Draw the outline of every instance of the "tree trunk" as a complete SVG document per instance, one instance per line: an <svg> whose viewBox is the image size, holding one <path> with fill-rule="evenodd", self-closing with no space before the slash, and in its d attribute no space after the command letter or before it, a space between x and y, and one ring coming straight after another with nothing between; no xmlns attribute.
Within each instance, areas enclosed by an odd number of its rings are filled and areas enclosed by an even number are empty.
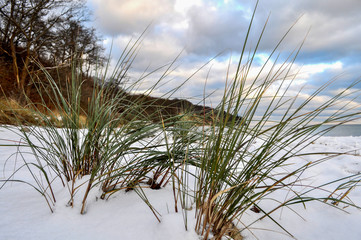
<svg viewBox="0 0 361 240"><path fill-rule="evenodd" d="M17 86L20 91L21 88L19 75L19 71L17 63L16 50L13 40L15 36L16 35L13 35L10 41L11 49L11 54L13 62L13 64L14 76L17 82Z"/></svg>
<svg viewBox="0 0 361 240"><path fill-rule="evenodd" d="M30 62L30 51L28 48L26 56L24 63L24 65L22 69L20 80L20 84L21 88L20 90L25 93L25 89L26 83L27 83L26 78L28 75L28 69L29 71L28 67Z"/></svg>

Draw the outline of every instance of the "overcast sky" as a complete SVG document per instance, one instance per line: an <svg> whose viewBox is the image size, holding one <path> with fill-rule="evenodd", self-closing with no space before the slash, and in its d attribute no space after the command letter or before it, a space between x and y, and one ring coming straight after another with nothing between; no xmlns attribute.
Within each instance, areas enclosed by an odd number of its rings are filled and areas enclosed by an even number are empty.
<svg viewBox="0 0 361 240"><path fill-rule="evenodd" d="M205 80L208 76L207 89L208 93L216 89L223 89L230 57L234 60L238 58L243 46L244 39L256 1L252 0L89 0L88 4L93 12L94 23L99 32L103 35L105 45L109 50L112 40L113 44L112 56L114 60L118 57L130 39L136 39L150 23L150 26L142 43L142 47L132 68L132 73L135 78L147 69L151 70L170 62L183 50L182 54L176 64L177 68L169 77L170 82L168 86L174 86L186 79L204 64L218 54L222 53L194 77L179 91L177 97L202 97ZM255 61L254 70L261 65L283 35L298 18L299 20L278 50L281 54L281 59L285 59L293 50L299 46L309 31L306 41L295 63L295 69L302 67L295 88L305 85L307 90L315 89L331 79L337 78L331 89L323 95L331 95L344 88L353 81L359 79L361 75L361 0L296 0L292 1L284 0L260 0L247 49L254 47L268 16L270 16L268 24ZM157 78L157 74L149 78L149 84ZM217 93L211 98L216 105ZM360 105L361 99L356 99L354 105ZM160 94L165 90L160 89L154 94ZM232 61L231 66L235 65L237 61Z"/></svg>

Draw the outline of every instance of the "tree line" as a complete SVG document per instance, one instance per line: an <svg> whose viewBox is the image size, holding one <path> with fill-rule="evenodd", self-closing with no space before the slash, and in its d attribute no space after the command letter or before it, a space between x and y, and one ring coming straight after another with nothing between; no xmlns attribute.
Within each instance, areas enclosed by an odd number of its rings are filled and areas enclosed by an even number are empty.
<svg viewBox="0 0 361 240"><path fill-rule="evenodd" d="M34 62L46 62L47 67L53 67L69 65L72 60L76 59L80 60L83 73L89 76L91 67L95 64L101 64L105 60L103 53L104 49L100 43L101 39L94 28L86 26L86 22L89 21L89 12L85 6L85 2L81 0L0 0L0 53L3 58L11 60L11 71L18 90L24 92L29 80L29 75L34 67Z"/></svg>

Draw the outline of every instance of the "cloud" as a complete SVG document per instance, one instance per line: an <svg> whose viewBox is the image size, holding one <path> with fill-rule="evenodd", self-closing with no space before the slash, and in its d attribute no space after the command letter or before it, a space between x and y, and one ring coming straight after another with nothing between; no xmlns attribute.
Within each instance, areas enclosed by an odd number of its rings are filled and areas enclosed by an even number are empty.
<svg viewBox="0 0 361 240"><path fill-rule="evenodd" d="M359 37L361 34L361 15L358 13L361 8L361 1L356 0L338 1L317 0L293 1L292 2L281 0L272 0L268 1L261 1L259 9L258 15L265 15L271 11L271 17L267 31L272 33L265 35L265 43L263 50L271 49L277 40L295 21L298 17L302 16L286 40L290 48L300 42L310 27L310 32L307 38L300 57L304 61L316 62L312 60L314 58L318 61L332 62L346 57L354 55L355 52L361 54L361 46L359 43Z"/></svg>
<svg viewBox="0 0 361 240"><path fill-rule="evenodd" d="M173 7L175 2L174 0L151 0L153 1L144 0L92 0L95 10L95 15L98 22L98 26L106 34L113 36L138 33L143 31L150 23L156 24L163 21L166 21L169 16L169 13L173 11Z"/></svg>
<svg viewBox="0 0 361 240"><path fill-rule="evenodd" d="M242 46L241 40L244 36L248 26L247 21L244 16L245 14L244 10L231 9L222 7L217 9L214 5L206 4L203 6L195 6L189 9L187 16L189 20L189 26L186 32L187 38L187 44L186 48L188 52L203 55L215 55L226 50L231 51L240 50Z"/></svg>
<svg viewBox="0 0 361 240"><path fill-rule="evenodd" d="M241 52L243 46L243 42L254 6L254 1L238 1L234 0L224 1L211 1L199 0L195 1L177 0L155 0L151 1L141 0L92 0L97 21L98 28L104 33L110 36L128 35L137 36L151 23L151 31L155 33L161 33L165 40L169 40L176 43L195 59L213 56L223 51ZM289 52L299 45L310 28L310 32L297 61L310 63L344 61L351 59L359 62L358 57L361 53L361 46L358 39L361 34L361 16L358 11L361 7L361 1L357 0L335 1L315 0L294 1L274 0L260 1L251 34L250 45L254 47L269 13L271 13L270 19L259 50L263 52L270 52L288 29L298 18L302 16L280 48L281 51ZM158 35L146 36L158 41L162 41ZM171 49L170 55L174 53Z"/></svg>

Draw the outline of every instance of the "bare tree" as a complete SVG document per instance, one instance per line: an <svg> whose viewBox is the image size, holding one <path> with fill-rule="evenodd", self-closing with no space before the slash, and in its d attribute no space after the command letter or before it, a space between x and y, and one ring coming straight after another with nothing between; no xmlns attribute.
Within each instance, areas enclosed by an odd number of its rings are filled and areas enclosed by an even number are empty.
<svg viewBox="0 0 361 240"><path fill-rule="evenodd" d="M17 85L20 91L24 91L27 84L27 77L31 60L40 58L48 60L53 59L53 64L61 64L65 63L72 57L79 57L79 53L85 56L100 56L102 49L98 43L99 39L96 34L94 29L83 27L82 10L84 7L84 1L76 0L0 0L0 28L1 50L12 57L13 70ZM89 60L87 64L91 64Z"/></svg>
<svg viewBox="0 0 361 240"><path fill-rule="evenodd" d="M95 28L88 28L83 25L83 20L75 19L69 19L62 21L64 22L57 27L57 35L60 36L57 40L53 42L51 53L51 58L55 66L56 65L68 63L75 59L79 61L82 64L84 72L88 75L91 67L95 64L102 64L105 59L102 54L104 49L99 43L101 39L97 36Z"/></svg>

